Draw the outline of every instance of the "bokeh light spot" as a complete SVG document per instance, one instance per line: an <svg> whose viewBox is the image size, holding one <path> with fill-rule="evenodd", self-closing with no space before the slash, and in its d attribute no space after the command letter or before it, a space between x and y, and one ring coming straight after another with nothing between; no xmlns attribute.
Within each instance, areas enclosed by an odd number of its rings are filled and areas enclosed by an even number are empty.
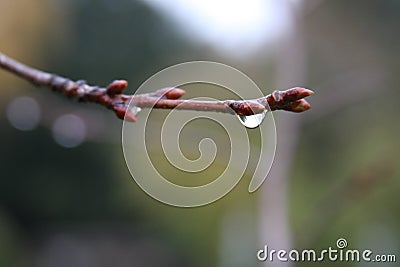
<svg viewBox="0 0 400 267"><path fill-rule="evenodd" d="M12 126L19 130L24 131L29 131L34 129L38 126L40 119L40 108L38 103L35 99L31 97L24 96L22 97L18 97L11 101L8 105L6 111L7 118Z"/></svg>
<svg viewBox="0 0 400 267"><path fill-rule="evenodd" d="M86 127L85 123L79 116L72 114L63 115L56 119L52 126L52 132L54 140L60 145L64 147L71 148L79 146L85 140L86 132Z"/></svg>

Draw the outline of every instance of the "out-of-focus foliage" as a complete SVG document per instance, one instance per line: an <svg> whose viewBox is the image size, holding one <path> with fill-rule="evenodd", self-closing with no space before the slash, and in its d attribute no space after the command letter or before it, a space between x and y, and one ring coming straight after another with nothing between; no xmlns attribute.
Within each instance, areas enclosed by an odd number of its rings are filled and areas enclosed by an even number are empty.
<svg viewBox="0 0 400 267"><path fill-rule="evenodd" d="M243 248L244 254L250 259L246 266L256 266L258 210L263 208L255 204L260 192L250 195L246 191L251 174L246 175L237 188L221 200L209 206L193 209L183 209L166 206L150 198L133 183L125 165L118 137L121 124L111 113L93 105L77 104L45 90L37 89L0 69L1 178L0 183L0 266L90 266L118 265L123 266L224 266L224 257L236 258L221 249L225 233L250 237L226 241L229 245L252 244ZM302 120L300 140L290 172L290 221L295 248L327 248L340 237L346 237L352 247L378 249L388 253L400 251L400 215L398 207L400 184L397 153L399 149L398 98L400 48L400 3L396 1L330 1L326 0L304 16L304 30L308 62L306 85L317 92L310 100L314 108L298 118ZM188 60L207 59L230 63L232 59L223 60L202 47L185 40L168 21L140 1L55 0L49 1L4 1L0 2L0 50L29 64L76 79L87 79L90 83L104 85L116 78L129 79L131 93L149 76L167 66ZM59 114L76 112L84 115L90 135L84 144L72 149L62 148L52 140L51 123ZM36 97L42 108L43 123L34 131L22 132L14 129L6 119L6 109L9 101L20 94ZM255 56L234 65L245 72L264 88L273 85L275 62L274 48L268 47L271 57ZM340 267L344 263L329 263Z"/></svg>

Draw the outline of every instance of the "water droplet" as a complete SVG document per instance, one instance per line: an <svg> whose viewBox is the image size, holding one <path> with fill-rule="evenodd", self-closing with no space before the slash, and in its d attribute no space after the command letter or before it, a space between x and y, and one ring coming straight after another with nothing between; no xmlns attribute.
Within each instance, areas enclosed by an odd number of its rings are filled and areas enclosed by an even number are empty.
<svg viewBox="0 0 400 267"><path fill-rule="evenodd" d="M136 106L132 106L130 109L131 112L135 115L137 115L142 109L141 108Z"/></svg>
<svg viewBox="0 0 400 267"><path fill-rule="evenodd" d="M249 116L240 115L236 115L241 123L246 127L249 128L255 128L259 126L263 121L267 112L268 111L264 111L263 113L251 115Z"/></svg>

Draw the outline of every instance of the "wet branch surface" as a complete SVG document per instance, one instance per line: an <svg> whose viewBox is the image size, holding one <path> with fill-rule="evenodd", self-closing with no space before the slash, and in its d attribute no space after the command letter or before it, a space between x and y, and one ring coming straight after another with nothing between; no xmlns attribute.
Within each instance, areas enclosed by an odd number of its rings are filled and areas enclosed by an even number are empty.
<svg viewBox="0 0 400 267"><path fill-rule="evenodd" d="M11 72L32 83L37 86L42 86L46 87L82 102L91 102L100 104L114 111L118 118L134 122L137 120L136 115L128 108L131 101L134 106L142 108L175 109L186 110L220 112L247 116L262 113L266 110L284 110L294 112L302 112L310 109L310 105L304 98L313 94L313 91L300 87L296 87L283 91L277 90L266 96L261 98L250 100L234 100L212 101L186 100L179 99L185 94L184 90L177 88L164 88L151 93L131 95L122 94L129 84L124 80L115 80L106 87L102 87L89 85L83 80L74 81L70 79L54 74L42 71L28 66L5 55L0 52L0 67Z"/></svg>

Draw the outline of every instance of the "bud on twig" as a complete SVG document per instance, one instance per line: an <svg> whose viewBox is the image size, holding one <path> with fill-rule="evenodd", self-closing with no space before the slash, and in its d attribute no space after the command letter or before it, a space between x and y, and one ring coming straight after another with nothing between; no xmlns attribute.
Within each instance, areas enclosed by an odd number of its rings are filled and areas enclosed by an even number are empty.
<svg viewBox="0 0 400 267"><path fill-rule="evenodd" d="M215 112L232 113L245 116L262 113L267 109L271 111L278 110L284 110L294 112L302 112L310 109L310 105L304 98L313 94L314 92L308 89L300 87L291 88L285 91L274 91L273 93L259 99L249 100L202 101L198 100L179 100L185 94L184 90L177 88L165 88L148 94L126 95L122 94L128 85L128 82L124 80L116 80L112 82L105 88L89 85L84 81L76 81L63 77L45 72L39 70L25 65L0 53L0 67L5 69L31 82L35 85L47 86L52 89L83 102L94 102L113 110L118 118L133 122L137 121L136 115L128 109L129 101L133 101L135 106L139 108L152 108L190 110Z"/></svg>
<svg viewBox="0 0 400 267"><path fill-rule="evenodd" d="M107 88L107 93L108 95L113 96L118 94L122 94L122 93L126 88L128 86L128 82L125 80L115 80L109 84Z"/></svg>

